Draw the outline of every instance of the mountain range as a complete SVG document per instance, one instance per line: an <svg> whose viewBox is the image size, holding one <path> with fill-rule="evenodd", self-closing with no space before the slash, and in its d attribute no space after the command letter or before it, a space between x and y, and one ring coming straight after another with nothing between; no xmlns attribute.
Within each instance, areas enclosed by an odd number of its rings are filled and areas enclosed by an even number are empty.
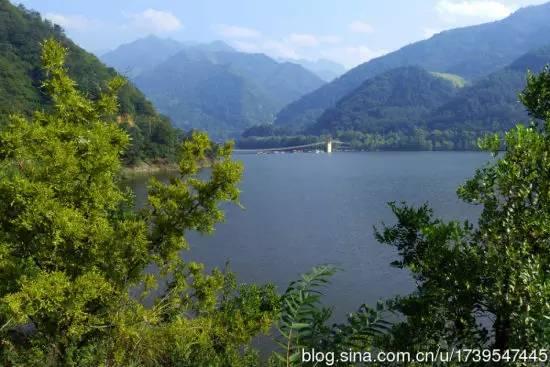
<svg viewBox="0 0 550 367"><path fill-rule="evenodd" d="M446 31L360 65L327 83L319 75L328 80L343 71L339 65L330 61L276 60L266 55L240 52L220 41L208 43L182 42L150 36L119 47L98 58L79 47L66 36L61 28L22 6L14 6L7 0L0 0L0 123L4 123L10 113L29 114L36 110L51 108L51 103L40 88L44 77L40 64L40 43L49 36L58 39L68 50L67 69L81 91L94 98L107 80L120 73L131 80L119 93L120 109L119 122L131 135L133 143L126 159L130 164L141 160L174 157L177 139L181 134L172 124L185 130L197 129L206 130L218 141L243 135L248 139L260 136L320 135L329 134L364 141L375 135L381 139L391 135L390 148L399 147L398 139L406 139L409 147L413 136L431 134L462 138L461 147L471 147L474 138L487 131L502 131L529 118L518 99L518 94L525 85L527 70L537 72L550 62L550 3L521 9L501 21ZM457 147L452 144L434 143L430 146ZM172 119L159 114L155 108Z"/></svg>
<svg viewBox="0 0 550 367"><path fill-rule="evenodd" d="M429 72L417 66L392 69L366 81L358 88L344 97L320 116L314 124L307 127L306 132L310 134L336 134L343 131L355 131L382 134L396 132L411 134L417 129L448 131L449 130L473 132L479 134L491 131L506 131L519 122L527 122L529 118L523 106L519 101L518 94L526 85L526 76L528 71L539 73L550 61L550 47L547 46L524 54L509 65L471 83L467 83L457 75Z"/></svg>
<svg viewBox="0 0 550 367"><path fill-rule="evenodd" d="M144 72L153 68L171 56L182 50L186 45L182 43L171 39L164 39L151 35L128 44L124 44L118 47L116 50L107 52L100 56L100 59L106 64L114 68L124 75L130 78L134 78ZM154 49L150 48L154 44Z"/></svg>
<svg viewBox="0 0 550 367"><path fill-rule="evenodd" d="M435 35L429 39L411 44L393 52L360 65L333 81L291 103L278 113L275 123L280 126L289 126L296 130L312 124L328 109L334 106L340 100L358 88L365 81L392 69L407 66L419 66L428 71L457 75L472 82L504 68L522 55L550 43L550 2L542 5L526 7L519 10L503 20L479 25L445 31Z"/></svg>
<svg viewBox="0 0 550 367"><path fill-rule="evenodd" d="M238 135L249 126L260 123L271 123L279 110L289 103L318 88L325 83L318 76L298 64L289 62L278 62L265 55L239 52L224 43L219 41L207 44L184 44L169 40L163 40L156 37L149 37L124 45L102 57L103 61L129 76L136 84L155 104L159 110L171 118L175 125L184 129L205 129L215 138L222 139ZM155 56L139 56L147 53Z"/></svg>

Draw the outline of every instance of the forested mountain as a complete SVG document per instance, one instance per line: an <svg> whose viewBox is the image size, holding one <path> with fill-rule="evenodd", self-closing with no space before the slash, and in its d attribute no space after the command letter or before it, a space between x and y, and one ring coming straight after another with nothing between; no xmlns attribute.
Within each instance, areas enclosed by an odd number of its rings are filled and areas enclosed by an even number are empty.
<svg viewBox="0 0 550 367"><path fill-rule="evenodd" d="M332 82L288 105L277 115L276 123L280 125L303 126L313 123L326 109L332 106L343 97L358 87L366 80L394 68L410 65L416 65L431 71L457 74L469 80L475 80L500 69L511 63L516 58L532 49L538 48L548 44L550 31L550 3L522 8L504 20L485 24L446 31L438 34L429 39L406 46L401 49L358 66Z"/></svg>
<svg viewBox="0 0 550 367"><path fill-rule="evenodd" d="M518 98L518 93L526 86L526 75L528 70L538 73L550 62L550 47L548 46L530 52L520 57L507 67L491 74L472 85L461 90L456 97L433 112L426 122L429 129L456 129L476 131L503 131L511 128L520 121L526 122L528 118L525 108Z"/></svg>
<svg viewBox="0 0 550 367"><path fill-rule="evenodd" d="M217 42L206 46L200 45L187 47L150 70L143 72L134 79L136 83L161 111L170 117L176 126L187 129L193 128L206 130L214 137L218 139L239 135L245 128L255 124L272 122L276 113L286 104L319 87L324 83L321 79L301 66L293 63L279 63L265 55L244 53L222 47L225 44Z"/></svg>
<svg viewBox="0 0 550 367"><path fill-rule="evenodd" d="M41 18L40 14L26 9L22 6L15 7L7 0L0 0L0 123L6 123L9 114L16 113L31 114L34 110L48 109L51 102L40 88L45 76L41 66L40 54L41 50L41 42L48 38L53 37L60 41L68 50L67 68L70 76L76 80L79 89L92 97L97 96L100 88L105 87L105 82L117 75L116 71L103 65L95 56L83 50L66 37L61 27ZM127 163L134 163L144 159L149 160L156 158L169 158L173 156L178 132L173 129L168 120L157 113L151 103L129 82L119 92L120 114L117 119L132 137L132 146L126 155Z"/></svg>
<svg viewBox="0 0 550 367"><path fill-rule="evenodd" d="M387 133L391 131L411 132L425 121L426 117L436 108L449 101L457 92L457 86L450 80L439 75L427 72L421 68L411 66L394 69L368 80L352 93L340 100L336 106L325 111L316 124L309 128L307 132L313 134L334 133L349 130L373 133Z"/></svg>
<svg viewBox="0 0 550 367"><path fill-rule="evenodd" d="M357 149L380 150L467 150L476 149L477 139L489 132L504 132L520 122L527 123L530 119L523 105L519 101L518 95L525 87L528 70L537 73L550 63L550 45L524 54L509 65L474 82L467 82L455 74L428 72L419 67L405 67L393 69L366 81L358 88L343 98L333 107L326 110L316 123L297 133L285 126L275 125L255 126L245 131L239 145L250 148L280 146L298 141L304 143L321 134L328 134L350 143Z"/></svg>
<svg viewBox="0 0 550 367"><path fill-rule="evenodd" d="M527 53L516 60L508 66L470 84L466 83L456 75L428 72L418 67L405 67L393 69L366 81L358 88L343 98L333 107L326 110L316 123L306 129L304 133L313 135L330 134L349 141L356 140L358 146L376 149L380 148L395 149L434 149L436 140L442 144L436 149L466 149L474 147L476 138L487 132L500 132L510 129L519 122L526 122L530 119L523 105L519 101L518 94L525 88L528 69L538 74L550 61L550 47L547 46ZM289 130L275 126L272 130L258 127L248 131L245 137L256 136L276 136ZM427 141L431 134L433 140L429 145ZM379 143L372 143L373 138ZM388 145L388 139L393 142Z"/></svg>
<svg viewBox="0 0 550 367"><path fill-rule="evenodd" d="M186 129L194 128L207 130L214 138L224 138L245 128L253 121L268 121L273 119L273 114L276 108L272 101L255 86L239 75L228 71L226 66L193 59L186 54L179 54L176 61L172 60L138 77L135 81L155 103L159 109L172 118L177 125Z"/></svg>

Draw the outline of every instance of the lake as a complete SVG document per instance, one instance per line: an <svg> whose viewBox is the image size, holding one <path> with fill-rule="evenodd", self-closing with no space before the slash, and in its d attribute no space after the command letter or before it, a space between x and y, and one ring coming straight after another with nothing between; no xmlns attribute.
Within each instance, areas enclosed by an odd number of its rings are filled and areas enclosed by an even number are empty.
<svg viewBox="0 0 550 367"><path fill-rule="evenodd" d="M456 188L491 158L487 153L466 152L337 152L330 155L306 153L258 155L235 155L235 159L244 162L245 171L241 187L241 203L245 207L227 206L226 221L218 226L213 236L202 236L192 232L188 237L192 249L183 253L184 258L205 263L209 268L222 267L228 261L241 282L274 282L283 292L289 282L315 265L330 263L342 268L325 291L324 302L333 306L335 319L341 320L364 303L374 305L378 300L409 293L415 286L408 271L391 268L389 264L397 258L394 249L376 242L372 228L382 223L394 223L394 219L386 203L392 201L405 201L412 204L430 203L436 215L445 219L476 219L481 208L461 202L456 195ZM145 177L130 181L140 202L145 199Z"/></svg>

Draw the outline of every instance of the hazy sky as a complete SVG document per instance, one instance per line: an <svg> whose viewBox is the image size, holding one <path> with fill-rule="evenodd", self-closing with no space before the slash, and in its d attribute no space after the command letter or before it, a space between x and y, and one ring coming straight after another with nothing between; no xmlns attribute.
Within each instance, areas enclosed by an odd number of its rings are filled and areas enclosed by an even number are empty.
<svg viewBox="0 0 550 367"><path fill-rule="evenodd" d="M502 19L519 7L547 2L549 0L46 0L11 0L39 11L46 17L63 26L70 37L87 50L100 53L149 34L186 41L208 41L221 39L241 50L251 52L263 52L275 57L287 58L330 59L350 67L418 40L426 38L441 30Z"/></svg>

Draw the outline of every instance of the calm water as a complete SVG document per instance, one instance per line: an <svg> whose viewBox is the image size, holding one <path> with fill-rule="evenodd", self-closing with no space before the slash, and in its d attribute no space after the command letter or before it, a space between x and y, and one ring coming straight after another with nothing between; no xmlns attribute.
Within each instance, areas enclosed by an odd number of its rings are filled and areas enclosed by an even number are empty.
<svg viewBox="0 0 550 367"><path fill-rule="evenodd" d="M373 226L394 221L386 203L390 201L405 201L416 204L429 202L437 215L447 219L476 218L480 209L460 202L455 193L458 186L489 159L488 154L465 152L379 152L363 153L252 155L236 155L245 165L241 201L245 209L233 206L227 207L227 218L211 236L189 235L192 250L183 254L184 258L200 261L211 267L223 267L227 260L242 282L275 282L283 292L287 283L317 264L331 263L339 266L344 270L336 275L326 292L325 301L334 306L335 316L340 319L363 303L375 304L377 300L407 293L414 289L409 273L388 266L397 257L392 248L377 243L373 235ZM146 178L131 182L140 200L144 198Z"/></svg>

